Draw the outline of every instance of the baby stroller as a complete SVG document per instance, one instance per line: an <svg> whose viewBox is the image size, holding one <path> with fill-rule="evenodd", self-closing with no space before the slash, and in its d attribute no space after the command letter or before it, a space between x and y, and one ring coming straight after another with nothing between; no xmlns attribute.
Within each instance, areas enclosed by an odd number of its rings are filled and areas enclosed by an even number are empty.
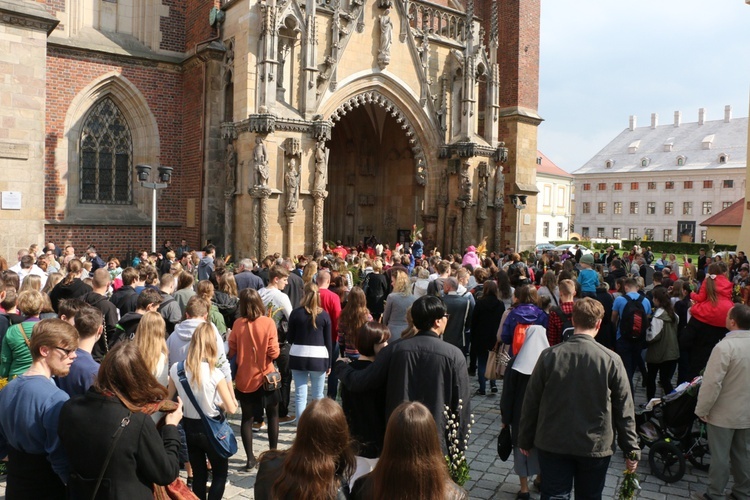
<svg viewBox="0 0 750 500"><path fill-rule="evenodd" d="M703 378L698 377L690 383L683 384L672 393L636 411L636 425L641 447L649 446L649 462L652 474L668 483L678 482L685 474L687 459L697 469L704 471L709 470L710 458L705 423L699 420L694 413L697 402L697 394Z"/></svg>

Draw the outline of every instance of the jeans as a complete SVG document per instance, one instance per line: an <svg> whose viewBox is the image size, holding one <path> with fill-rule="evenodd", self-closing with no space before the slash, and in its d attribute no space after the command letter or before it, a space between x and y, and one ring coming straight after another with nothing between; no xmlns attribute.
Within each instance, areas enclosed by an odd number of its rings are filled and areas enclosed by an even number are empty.
<svg viewBox="0 0 750 500"><path fill-rule="evenodd" d="M631 390L631 394L634 394L633 378L635 371L639 365L643 363L641 352L643 348L642 342L638 341L633 341L623 338L617 339L616 348L616 352L622 359L629 381Z"/></svg>
<svg viewBox="0 0 750 500"><path fill-rule="evenodd" d="M484 350L476 354L477 362L477 373L479 384L479 390L485 393L486 387L486 382L485 373L487 365L489 355L489 351ZM490 387L496 387L496 381L492 380L490 382Z"/></svg>
<svg viewBox="0 0 750 500"><path fill-rule="evenodd" d="M307 386L308 376L311 381L312 389L312 400L324 398L324 389L326 374L324 371L315 371L291 370L295 386L296 419L299 419L306 408L307 402Z"/></svg>
<svg viewBox="0 0 750 500"><path fill-rule="evenodd" d="M542 480L541 495L541 500L569 500L575 482L575 500L600 500L601 498L611 457L583 457L553 453L539 450L539 460Z"/></svg>
<svg viewBox="0 0 750 500"><path fill-rule="evenodd" d="M183 418L182 423L185 430L190 462L193 469L193 492L200 500L220 500L223 496L228 475L228 459L220 456L214 449L207 437L201 420ZM206 462L207 458L211 462L213 477L211 486L207 493L208 470Z"/></svg>

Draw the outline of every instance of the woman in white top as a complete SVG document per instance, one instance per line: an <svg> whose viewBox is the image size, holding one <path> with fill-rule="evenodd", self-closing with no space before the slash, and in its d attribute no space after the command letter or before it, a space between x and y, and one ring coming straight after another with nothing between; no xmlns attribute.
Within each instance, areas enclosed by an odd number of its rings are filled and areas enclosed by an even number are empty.
<svg viewBox="0 0 750 500"><path fill-rule="evenodd" d="M171 399L178 393L184 404L182 425L186 434L189 456L194 476L193 491L200 499L218 500L222 498L228 474L228 459L222 457L216 452L206 436L199 412L195 408L178 378L178 362L170 368L169 394ZM216 342L216 335L210 323L204 322L197 327L190 342L185 363L185 374L192 392L203 413L211 418L220 415L220 410L215 403L218 394L222 407L225 412L233 413L237 412L237 404L222 371L217 369L218 349ZM212 465L213 477L211 487L206 497L208 473L206 462L207 458Z"/></svg>

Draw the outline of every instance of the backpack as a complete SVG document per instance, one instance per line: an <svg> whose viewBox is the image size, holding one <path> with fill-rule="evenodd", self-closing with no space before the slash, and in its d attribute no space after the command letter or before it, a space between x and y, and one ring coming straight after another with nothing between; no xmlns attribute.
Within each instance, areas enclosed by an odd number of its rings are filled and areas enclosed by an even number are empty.
<svg viewBox="0 0 750 500"><path fill-rule="evenodd" d="M627 339L635 342L644 340L646 337L646 333L650 325L650 321L643 305L643 298L641 295L636 301L625 293L626 304L620 318L620 328L621 338Z"/></svg>
<svg viewBox="0 0 750 500"><path fill-rule="evenodd" d="M557 306L552 309L560 318L562 321L562 329L561 336L562 342L566 341L573 335L574 329L572 321L572 314L566 314L561 307Z"/></svg>
<svg viewBox="0 0 750 500"><path fill-rule="evenodd" d="M525 342L526 332L531 325L532 324L522 324L518 323L514 329L512 344L512 351L514 356L518 354L524 342Z"/></svg>

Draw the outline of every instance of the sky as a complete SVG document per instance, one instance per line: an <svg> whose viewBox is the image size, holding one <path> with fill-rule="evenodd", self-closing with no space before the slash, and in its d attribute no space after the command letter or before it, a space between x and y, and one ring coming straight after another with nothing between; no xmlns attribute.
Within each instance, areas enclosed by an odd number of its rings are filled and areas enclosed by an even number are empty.
<svg viewBox="0 0 750 500"><path fill-rule="evenodd" d="M706 108L707 120L723 119L725 105L731 105L733 117L747 117L750 91L750 6L743 0L543 0L541 22L540 87L539 113L545 121L539 126L538 148L561 168L570 172L579 168L627 127L630 115L637 115L637 126L650 126L651 113L659 114L659 124L673 123L674 111L682 111L682 123L697 122L699 108Z"/></svg>

